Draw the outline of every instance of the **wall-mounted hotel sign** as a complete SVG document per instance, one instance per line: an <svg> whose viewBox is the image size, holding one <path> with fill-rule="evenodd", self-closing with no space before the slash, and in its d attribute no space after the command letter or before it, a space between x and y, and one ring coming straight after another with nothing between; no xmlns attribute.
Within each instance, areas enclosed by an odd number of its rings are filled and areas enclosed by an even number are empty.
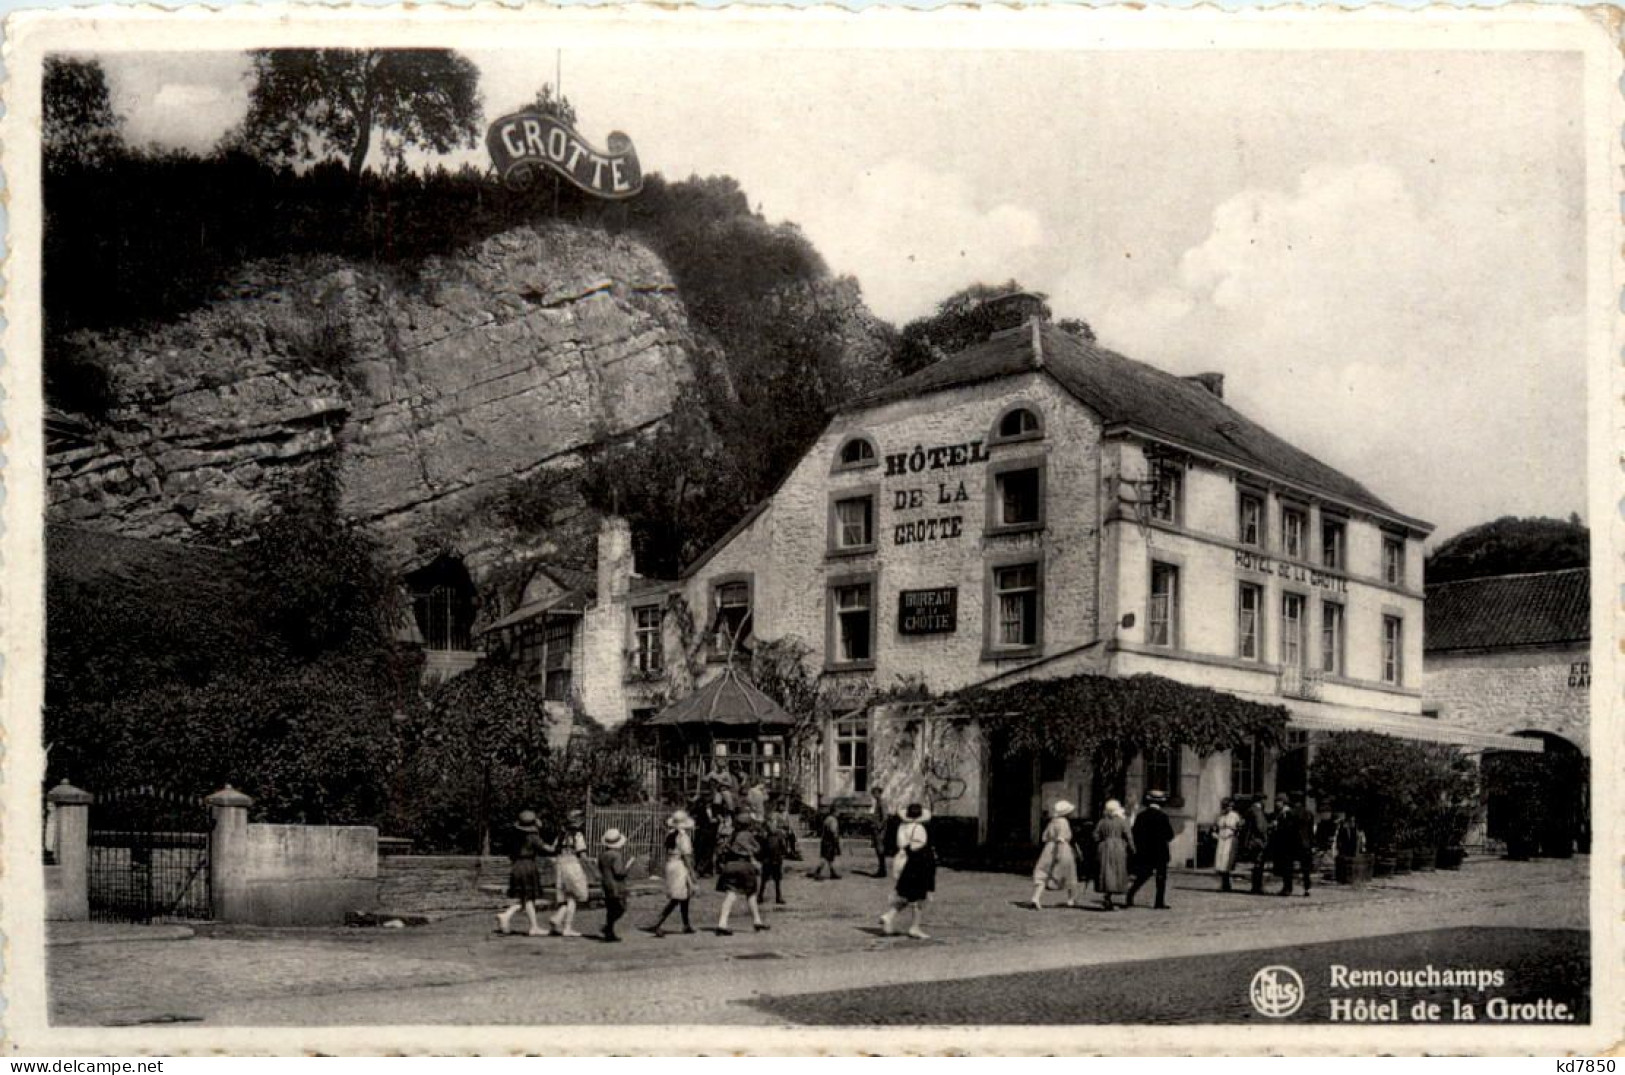
<svg viewBox="0 0 1625 1075"><path fill-rule="evenodd" d="M899 633L903 635L922 635L952 633L957 629L957 586L931 589L899 591Z"/></svg>
<svg viewBox="0 0 1625 1075"><path fill-rule="evenodd" d="M487 144L495 169L503 180L514 185L530 178L539 168L548 167L587 193L610 199L625 199L642 191L643 179L637 155L629 136L617 131L610 134L607 153L596 150L565 123L545 113L530 111L510 114L497 119L488 129Z"/></svg>

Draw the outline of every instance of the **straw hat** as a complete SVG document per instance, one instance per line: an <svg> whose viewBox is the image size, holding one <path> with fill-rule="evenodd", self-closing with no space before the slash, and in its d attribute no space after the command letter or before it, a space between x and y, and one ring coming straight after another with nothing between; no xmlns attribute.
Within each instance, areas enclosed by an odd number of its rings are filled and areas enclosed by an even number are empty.
<svg viewBox="0 0 1625 1075"><path fill-rule="evenodd" d="M1053 804L1051 812L1052 816L1058 818L1065 817L1073 813L1075 809L1074 805L1066 800L1062 799L1057 801Z"/></svg>
<svg viewBox="0 0 1625 1075"><path fill-rule="evenodd" d="M679 809L666 819L666 828L671 829L677 829L690 830L696 828L696 822L686 810Z"/></svg>
<svg viewBox="0 0 1625 1075"><path fill-rule="evenodd" d="M524 809L518 816L514 828L520 831L535 833L540 831L537 814L533 811Z"/></svg>
<svg viewBox="0 0 1625 1075"><path fill-rule="evenodd" d="M1164 805L1167 800L1166 794L1160 790L1153 790L1146 793L1143 801L1148 805Z"/></svg>
<svg viewBox="0 0 1625 1075"><path fill-rule="evenodd" d="M616 828L611 828L604 833L602 838L602 842L605 847L611 849L617 849L625 846L627 842L627 838Z"/></svg>

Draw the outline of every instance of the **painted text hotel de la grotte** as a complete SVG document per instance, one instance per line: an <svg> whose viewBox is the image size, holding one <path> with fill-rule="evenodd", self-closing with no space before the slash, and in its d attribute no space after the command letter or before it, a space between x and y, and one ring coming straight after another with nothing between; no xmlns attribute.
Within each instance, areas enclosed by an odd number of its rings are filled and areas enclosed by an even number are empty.
<svg viewBox="0 0 1625 1075"><path fill-rule="evenodd" d="M555 650L532 658L570 666L582 708L609 726L653 715L655 673L685 658L684 631L670 610L679 596L711 639L704 681L724 676L730 646L786 637L801 640L827 705L805 765L787 766L787 728L736 720L688 737L671 760L688 792L718 759L780 784L793 772L806 802L863 804L882 785L888 804L909 800L934 776L938 816L961 818L981 842L1023 844L1035 840L1049 801L1092 801L1087 759L1014 752L975 724L933 707L952 737L921 731L920 709L884 692L911 683L939 698L969 686L1078 675L1155 675L1285 707L1291 715L1285 744L1205 755L1183 747L1135 761L1124 792L1166 791L1177 830L1175 861L1194 857L1197 823L1213 819L1222 796L1304 790L1316 733L1361 729L1482 749L1531 750L1531 743L1423 716L1423 541L1432 529L1226 405L1221 374L1179 377L1108 351L1057 327L1016 298L1010 328L843 407L773 494L673 581L637 577L624 522L609 520L601 533L595 594L533 595L498 628L520 634L546 617Z"/></svg>

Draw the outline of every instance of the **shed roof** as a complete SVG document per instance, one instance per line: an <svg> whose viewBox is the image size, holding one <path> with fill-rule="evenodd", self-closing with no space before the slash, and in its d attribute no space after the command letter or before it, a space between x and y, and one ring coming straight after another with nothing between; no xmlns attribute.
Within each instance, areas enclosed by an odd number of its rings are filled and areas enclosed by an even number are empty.
<svg viewBox="0 0 1625 1075"><path fill-rule="evenodd" d="M1286 480L1352 505L1391 517L1426 532L1432 525L1401 515L1363 485L1290 444L1238 412L1203 384L1125 357L1038 319L1000 333L847 404L843 411L861 410L892 401L1025 373L1047 372L1063 389L1100 415L1107 427L1121 427L1229 462L1239 467Z"/></svg>
<svg viewBox="0 0 1625 1075"><path fill-rule="evenodd" d="M1429 584L1426 588L1425 625L1425 652L1508 648L1586 642L1590 639L1590 574L1588 566L1553 571L1484 577Z"/></svg>

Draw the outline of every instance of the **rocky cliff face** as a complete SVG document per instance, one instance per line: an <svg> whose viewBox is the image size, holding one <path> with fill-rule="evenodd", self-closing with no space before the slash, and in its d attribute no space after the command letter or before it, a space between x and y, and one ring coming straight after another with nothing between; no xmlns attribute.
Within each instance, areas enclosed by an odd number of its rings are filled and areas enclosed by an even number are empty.
<svg viewBox="0 0 1625 1075"><path fill-rule="evenodd" d="M220 299L168 325L78 338L74 344L110 373L114 406L85 442L50 454L50 494L52 520L165 540L215 542L248 532L279 495L298 488L318 462L337 460L347 514L370 524L397 567L408 568L451 546L476 570L511 555L515 535L493 520L489 505L513 480L569 464L589 442L660 420L691 371L698 344L663 262L635 239L551 224L499 234L459 257L430 260L408 274L364 268L333 259L295 259L250 265Z"/></svg>

